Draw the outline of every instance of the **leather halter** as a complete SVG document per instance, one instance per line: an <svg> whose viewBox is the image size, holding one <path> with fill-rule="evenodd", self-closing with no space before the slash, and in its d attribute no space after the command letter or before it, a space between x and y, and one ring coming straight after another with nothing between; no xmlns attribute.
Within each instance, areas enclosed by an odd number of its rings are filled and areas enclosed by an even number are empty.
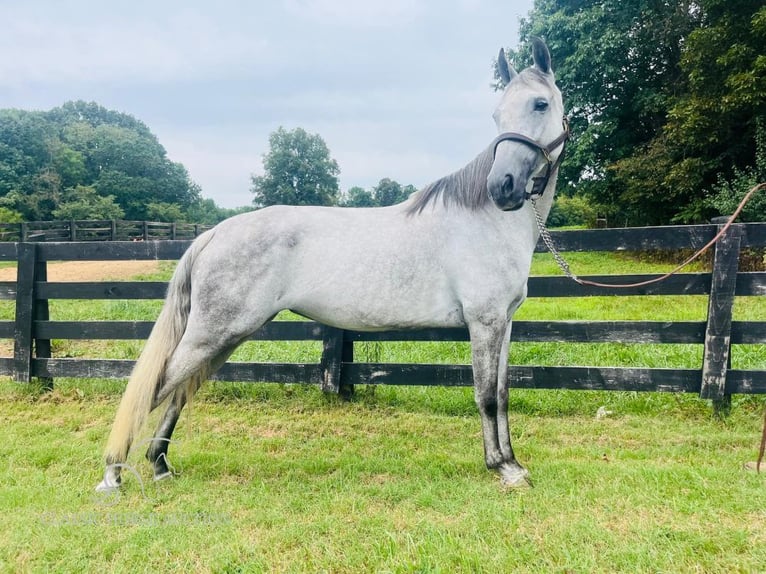
<svg viewBox="0 0 766 574"><path fill-rule="evenodd" d="M493 152L493 159L496 155L497 146L504 141L512 141L524 144L532 148L541 153L546 162L546 168L544 174L532 177L533 183L532 191L526 193L525 199L536 199L542 196L547 185L551 174L554 170L558 168L563 158L566 146L566 142L569 138L570 134L568 121L566 117L563 120L563 131L556 139L546 146L522 134L514 132L505 132L498 135L493 141L491 145ZM555 162L552 161L551 154L555 149L563 145L563 147Z"/></svg>

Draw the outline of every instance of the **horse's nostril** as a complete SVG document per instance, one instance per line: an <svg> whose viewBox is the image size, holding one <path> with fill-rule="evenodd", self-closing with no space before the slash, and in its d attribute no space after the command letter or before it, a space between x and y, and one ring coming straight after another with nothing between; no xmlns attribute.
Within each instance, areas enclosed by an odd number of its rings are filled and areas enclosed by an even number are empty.
<svg viewBox="0 0 766 574"><path fill-rule="evenodd" d="M513 189L514 180L512 174L506 174L502 186L502 191L506 194L510 193Z"/></svg>

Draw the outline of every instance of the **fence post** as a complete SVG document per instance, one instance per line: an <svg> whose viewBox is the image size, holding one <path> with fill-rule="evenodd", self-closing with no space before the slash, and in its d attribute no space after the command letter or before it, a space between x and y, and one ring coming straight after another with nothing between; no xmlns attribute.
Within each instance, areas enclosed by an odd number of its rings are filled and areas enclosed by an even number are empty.
<svg viewBox="0 0 766 574"><path fill-rule="evenodd" d="M21 222L20 225L20 233L19 242L23 242L27 241L28 235L28 223L26 222Z"/></svg>
<svg viewBox="0 0 766 574"><path fill-rule="evenodd" d="M72 242L76 241L77 234L76 229L77 231L76 223L74 220L70 220L69 224L70 228L70 241L73 241Z"/></svg>
<svg viewBox="0 0 766 574"><path fill-rule="evenodd" d="M148 241L149 237L149 234L148 221L144 220L142 225L143 239L144 241Z"/></svg>
<svg viewBox="0 0 766 574"><path fill-rule="evenodd" d="M354 359L354 344L353 340L344 340L341 357L342 363L351 363ZM353 396L355 392L355 388L353 383L344 383L341 376L339 392L340 396L346 400L350 400Z"/></svg>
<svg viewBox="0 0 766 574"><path fill-rule="evenodd" d="M113 219L110 222L111 226L110 231L110 240L112 241L116 241L117 239L117 221Z"/></svg>
<svg viewBox="0 0 766 574"><path fill-rule="evenodd" d="M323 339L323 349L320 361L322 369L322 378L321 389L325 392L339 393L342 364L343 338L343 330L325 325Z"/></svg>
<svg viewBox="0 0 766 574"><path fill-rule="evenodd" d="M727 232L716 244L713 265L704 348L701 389L700 397L704 399L712 399L715 413L719 415L725 415L730 408L731 396L725 392L727 372L730 365L730 356L732 313L735 293L741 240L744 228L740 223L731 226ZM714 221L720 230L722 226L718 221Z"/></svg>
<svg viewBox="0 0 766 574"><path fill-rule="evenodd" d="M354 393L354 384L342 384L342 371L343 363L353 361L353 341L345 341L343 329L325 326L322 356L320 361L322 368L323 377L321 387L322 391L338 394L345 399L350 399Z"/></svg>
<svg viewBox="0 0 766 574"><path fill-rule="evenodd" d="M16 309L15 314L14 337L14 379L19 382L31 382L32 342L32 335L34 315L34 286L37 246L33 243L22 242L18 244Z"/></svg>
<svg viewBox="0 0 766 574"><path fill-rule="evenodd" d="M49 310L49 301L46 299L38 299L36 295L36 290L33 290L34 304L33 302L32 331L34 346L34 358L51 358L51 341L48 339L41 339L37 337L34 326L34 321L48 321L50 317ZM36 257L34 282L47 281L47 262L38 260ZM53 390L54 384L53 378L47 377L37 377L46 389Z"/></svg>

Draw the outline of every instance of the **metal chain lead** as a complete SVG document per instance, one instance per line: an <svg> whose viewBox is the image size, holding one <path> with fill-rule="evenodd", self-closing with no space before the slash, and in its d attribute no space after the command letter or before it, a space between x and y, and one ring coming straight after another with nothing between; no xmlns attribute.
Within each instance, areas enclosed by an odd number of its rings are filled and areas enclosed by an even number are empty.
<svg viewBox="0 0 766 574"><path fill-rule="evenodd" d="M555 246L542 218L537 209L535 198L531 198L539 231L545 244L566 276L581 285L603 288L622 288L631 289L648 286L662 281L677 273L712 247L726 233L745 206L755 193L766 190L766 182L756 185L747 192L725 225L721 226L717 234L705 245L679 265L667 273L647 280L635 283L621 284L607 284L578 278L570 269L568 264L559 253ZM764 441L766 441L766 426L764 432Z"/></svg>
<svg viewBox="0 0 766 574"><path fill-rule="evenodd" d="M532 204L539 231L544 243L565 275L567 277L578 283L580 282L579 278L572 272L568 264L558 251L548 230L543 219L540 214L537 208L536 199L532 198L530 200Z"/></svg>

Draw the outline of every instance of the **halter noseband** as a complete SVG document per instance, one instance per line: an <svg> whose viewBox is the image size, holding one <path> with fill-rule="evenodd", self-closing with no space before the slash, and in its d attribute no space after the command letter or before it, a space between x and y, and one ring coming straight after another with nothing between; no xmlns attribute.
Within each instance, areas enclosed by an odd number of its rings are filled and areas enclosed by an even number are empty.
<svg viewBox="0 0 766 574"><path fill-rule="evenodd" d="M493 152L493 159L496 154L497 146L504 141L513 141L524 144L540 152L543 156L546 162L546 168L544 174L533 177L533 184L532 191L526 193L525 199L537 199L542 196L547 185L551 174L554 170L558 168L563 158L566 146L566 142L569 138L570 134L568 121L566 117L563 120L563 131L556 139L546 146L524 135L513 132L505 132L498 135L493 141L491 145ZM565 145L554 163L551 159L551 153L561 145Z"/></svg>

